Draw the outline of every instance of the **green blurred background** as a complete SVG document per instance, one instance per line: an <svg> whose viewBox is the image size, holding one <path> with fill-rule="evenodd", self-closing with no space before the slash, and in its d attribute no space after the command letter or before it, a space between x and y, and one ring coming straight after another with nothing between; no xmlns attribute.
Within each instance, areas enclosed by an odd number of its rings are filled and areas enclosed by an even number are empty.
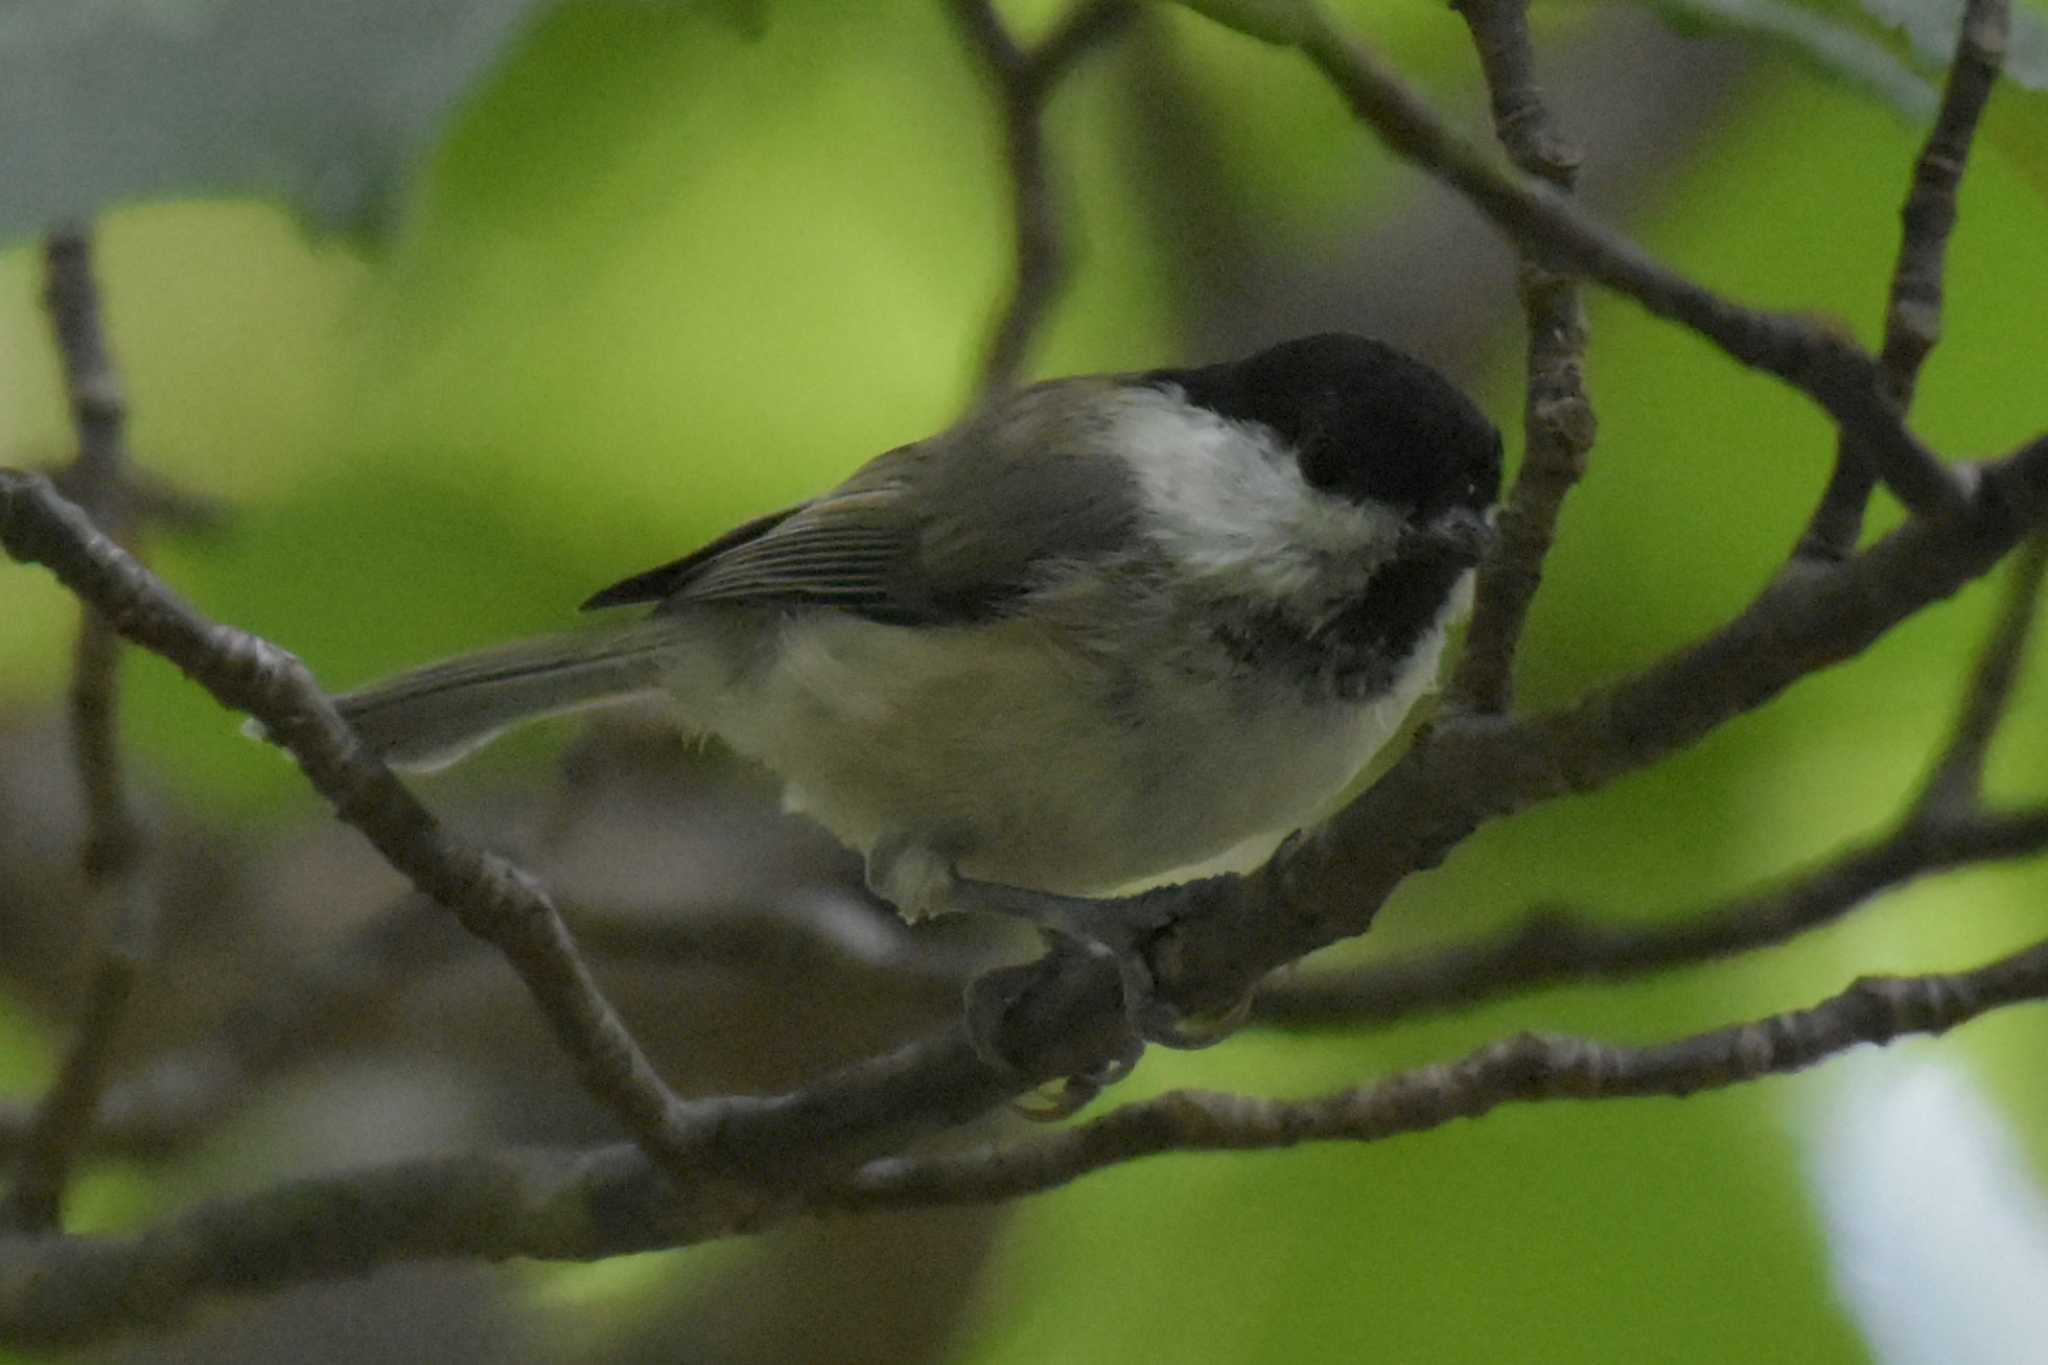
<svg viewBox="0 0 2048 1365"><path fill-rule="evenodd" d="M313 233L277 203L214 200L123 205L102 220L101 275L142 461L237 510L226 534L157 540L153 562L199 607L297 651L330 686L567 619L586 592L833 481L870 454L938 428L962 408L1010 263L1004 172L990 97L937 4L771 0L753 31L722 7L578 2L538 15L463 102L376 239ZM1682 1102L1539 1106L1373 1147L1150 1161L1025 1204L995 1225L919 1350L956 1361L2024 1360L1969 1344L2001 1311L1920 1266L1860 1263L1843 1206L1883 1223L1920 1188L2010 1143L2002 1202L2029 1211L2048 1150L2038 1013L2016 1009L1934 1044ZM1459 204L1380 152L1303 62L1185 12L1159 10L1079 70L1049 122L1077 268L1032 361L1039 375L1208 359L1325 325L1376 332L1455 371L1517 439L1519 326L1506 253ZM1740 35L1674 33L1637 8L1565 5L1538 10L1544 69L1570 131L1592 145L1589 194L1657 253L1734 297L1833 317L1873 341L1918 125L1867 93ZM1671 915L1813 860L1886 824L1938 743L1996 596L1982 585L1658 770L1484 831L1333 959L1452 940L1556 898L1629 919ZM1640 665L1727 617L1781 560L1826 474L1831 432L1809 405L1624 302L1596 295L1588 372L1602 427L1591 476L1571 504L1523 655L1522 699L1539 708ZM1287 1096L1351 1084L1527 1028L1645 1042L1813 1002L1862 973L1959 969L2038 937L2048 867L1954 875L1901 893L1791 947L1639 984L1554 991L1391 1032L1302 1038L1250 1033L1204 1055L1154 1053L1110 1102L1188 1083ZM2048 277L2042 172L2024 139L2029 103L1972 165L1953 253L1945 340L1924 377L1915 426L1958 457L2001 453L2043 425ZM747 1245L461 1279L462 1293L487 1299L500 1358L667 1358L665 1314L691 1284L779 1285L775 1247ZM180 813L249 847L300 837L323 816L302 782L164 664L137 659L127 671L127 730L137 767ZM11 464L61 459L69 439L29 241L0 254L0 449ZM243 1126L171 1164L108 1163L88 1184L87 1217L125 1224L310 1158ZM43 574L10 569L0 592L0 717L21 728L50 712L67 672L74 606ZM1344 11L1466 128L1484 131L1484 103L1462 23L1433 3ZM1885 1137L1885 1103L1931 1073L1986 1100L1970 1133L1878 1143L1895 1161L1850 1186L1843 1131ZM840 1314L916 1300L951 1243L935 1232L851 1256ZM57 1008L26 987L0 1001L0 1084L31 1094L65 1035ZM548 783L558 728L427 788L430 799L482 803ZM2031 677L1996 758L1994 789L2040 800L2048 691ZM1914 1356L1857 1310L1856 1277L1877 1277L1953 1353ZM171 1336L122 1358L209 1358L204 1336ZM1929 1261L1966 1264L1969 1220L1951 1245L1918 1219ZM774 1358L739 1338L672 1358ZM1004 10L1027 33L1055 11L1038 2Z"/></svg>

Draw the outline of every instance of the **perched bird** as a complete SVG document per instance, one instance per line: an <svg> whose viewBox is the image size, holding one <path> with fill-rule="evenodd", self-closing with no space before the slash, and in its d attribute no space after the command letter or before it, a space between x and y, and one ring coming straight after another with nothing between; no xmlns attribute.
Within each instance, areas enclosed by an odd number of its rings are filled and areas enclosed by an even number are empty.
<svg viewBox="0 0 2048 1365"><path fill-rule="evenodd" d="M595 593L586 608L655 604L644 619L521 643L421 668L337 699L364 742L398 767L436 768L531 718L647 694L666 694L685 728L712 735L781 776L787 801L865 856L869 886L912 920L944 909L1001 907L1087 939L1088 914L1073 902L1233 853L1253 857L1329 804L1384 744L1435 679L1446 626L1465 606L1501 476L1501 437L1477 407L1433 369L1371 339L1326 333L1206 367L1051 380L995 397L948 431L877 456L821 497L745 523L692 553Z"/></svg>

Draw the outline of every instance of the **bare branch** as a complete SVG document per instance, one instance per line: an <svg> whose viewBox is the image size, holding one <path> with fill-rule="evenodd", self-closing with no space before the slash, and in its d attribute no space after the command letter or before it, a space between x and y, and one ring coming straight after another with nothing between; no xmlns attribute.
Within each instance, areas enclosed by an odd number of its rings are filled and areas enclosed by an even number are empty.
<svg viewBox="0 0 2048 1365"><path fill-rule="evenodd" d="M73 473L74 498L91 513L106 513L112 508L127 462L125 446L126 405L123 390L108 347L93 270L91 233L86 227L66 226L53 231L45 242L45 301L59 355L65 389L79 442Z"/></svg>
<svg viewBox="0 0 2048 1365"><path fill-rule="evenodd" d="M1903 234L1888 305L1881 364L1894 396L1903 407L1909 402L1922 364L1940 338L1946 247L1958 219L1957 195L1979 122L2003 66L2010 27L2010 0L1966 0L1955 52L1933 129L1916 163L1902 214Z"/></svg>
<svg viewBox="0 0 2048 1365"><path fill-rule="evenodd" d="M1918 158L1902 213L1902 238L1890 292L1880 364L1882 385L1901 413L1909 410L1920 367L1940 338L1946 245L1958 218L1957 195L1977 127L2003 63L2010 24L2010 0L1967 0L1958 33L1957 46L1933 128ZM1832 478L1794 554L1806 558L1837 559L1852 551L1861 533L1866 506L1877 476L1871 461L1845 430L1838 440Z"/></svg>
<svg viewBox="0 0 2048 1365"><path fill-rule="evenodd" d="M1020 48L989 0L949 0L948 5L969 47L985 67L1000 100L1011 194L1016 270L1011 293L991 337L982 368L982 389L987 394L1011 387L1019 380L1029 346L1064 283L1067 263L1056 200L1047 165L1042 116L1062 76L1092 48L1115 34L1135 12L1130 0L1080 0L1036 48L1028 52Z"/></svg>
<svg viewBox="0 0 2048 1365"><path fill-rule="evenodd" d="M1050 1137L936 1157L889 1159L869 1163L858 1175L846 1207L901 1207L1013 1198L1059 1187L1095 1170L1166 1152L1275 1149L1322 1141L1369 1142L1440 1127L1456 1119L1481 1117L1506 1103L1689 1095L1804 1069L1862 1043L1884 1044L1907 1034L1943 1032L2002 1006L2048 997L2048 942L1964 974L1866 978L1816 1006L1645 1048L1616 1047L1573 1038L1524 1034L1492 1044L1453 1064L1424 1067L1363 1087L1307 1101L1268 1100L1238 1095L1180 1091L1128 1106Z"/></svg>
<svg viewBox="0 0 2048 1365"><path fill-rule="evenodd" d="M23 1138L11 1188L0 1212L0 1229L45 1230L58 1226L71 1170L90 1138L115 1038L143 965L139 955L127 954L111 943L99 956L72 1044L59 1064L57 1076L36 1107Z"/></svg>
<svg viewBox="0 0 2048 1365"><path fill-rule="evenodd" d="M1879 480L1873 463L1859 456L1847 432L1838 432L1831 474L1813 514L1794 549L1795 559L1834 560L1853 550L1861 538L1866 508Z"/></svg>
<svg viewBox="0 0 2048 1365"><path fill-rule="evenodd" d="M80 508L118 540L126 533L128 468L125 398L105 334L93 268L91 234L84 228L62 228L50 234L45 245L45 299L78 438L78 450L67 474ZM86 848L83 860L89 887L114 889L131 880L142 859L141 836L125 795L117 714L118 640L104 618L88 606L83 613L70 694L71 731L86 808Z"/></svg>
<svg viewBox="0 0 2048 1365"><path fill-rule="evenodd" d="M1274 1149L1321 1141L1369 1142L1434 1128L1511 1103L1688 1095L1803 1069L1860 1044L1946 1030L2005 1005L2048 997L2048 943L1963 974L1864 979L1816 1006L1655 1046L1630 1048L1527 1034L1492 1044L1453 1064L1428 1066L1314 1100L1283 1101L1177 1091L1044 1138L939 1156L883 1158L825 1184L776 1192L704 1177L663 1179L637 1149L615 1146L584 1152L501 1152L397 1163L346 1174L294 1181L250 1195L215 1200L136 1236L0 1240L0 1341L31 1346L75 1345L123 1330L174 1322L207 1297L268 1291L411 1260L453 1257L591 1259L756 1232L790 1219L841 1211L984 1203L1046 1191L1105 1167L1168 1152Z"/></svg>
<svg viewBox="0 0 2048 1365"><path fill-rule="evenodd" d="M1886 837L1838 855L1806 874L1761 892L1652 924L1621 923L1562 909L1539 911L1500 932L1459 945L1351 968L1275 977L1262 987L1255 1001L1255 1019L1284 1028L1380 1026L1557 984L1629 978L1718 960L1782 943L1836 921L1883 892L1927 874L1981 862L2026 857L2048 850L2048 809L1982 816L1938 827L1910 821Z"/></svg>
<svg viewBox="0 0 2048 1365"><path fill-rule="evenodd" d="M1511 706L1514 658L1566 495L1583 475L1595 432L1593 412L1584 390L1582 363L1588 333L1580 291L1574 280L1549 270L1525 249L1520 263L1519 284L1527 326L1525 455L1516 483L1500 515L1497 548L1480 573L1470 629L1447 693L1452 707L1488 714L1504 713ZM1470 26L1490 91L1496 135L1516 166L1570 194L1582 154L1556 133L1536 82L1524 0L1460 0L1455 6Z"/></svg>
<svg viewBox="0 0 2048 1365"><path fill-rule="evenodd" d="M58 1226L70 1171L93 1126L113 1046L152 940L156 898L145 877L146 843L127 796L119 737L118 690L120 643L105 616L83 603L68 705L72 746L84 801L83 885L92 914L81 928L82 942L103 925L105 933L75 1037L30 1123L0 1217L0 1225L35 1230ZM45 245L45 298L79 444L69 471L84 513L120 535L128 519L124 492L126 404L103 326L88 229L66 227L50 233Z"/></svg>
<svg viewBox="0 0 2048 1365"><path fill-rule="evenodd" d="M692 1242L765 1224L773 1206L766 1196L699 1180L667 1183L636 1147L616 1146L585 1153L499 1152L412 1161L282 1183L251 1195L207 1202L136 1237L0 1238L0 1340L24 1346L52 1347L171 1324L206 1296L271 1292L297 1284L344 1277L401 1261L462 1256L499 1260L517 1256L581 1259Z"/></svg>
<svg viewBox="0 0 2048 1365"><path fill-rule="evenodd" d="M1877 362L1848 339L1801 317L1741 307L1670 271L1629 240L1590 219L1548 185L1514 173L1449 128L1380 58L1320 21L1301 40L1300 48L1390 149L1453 187L1528 252L1560 271L1582 274L1711 339L1735 360L1777 376L1808 395L1869 452L1885 481L1908 506L1922 514L1955 514L1969 500L1969 472L1944 465L1911 433L1882 389Z"/></svg>
<svg viewBox="0 0 2048 1365"><path fill-rule="evenodd" d="M199 537L223 531L232 521L232 509L220 500L186 489L137 465L125 465L118 492L129 526L157 528ZM52 483L64 496L84 506L87 501L75 461L50 472Z"/></svg>
<svg viewBox="0 0 2048 1365"><path fill-rule="evenodd" d="M2044 573L2048 573L2048 536L2035 536L2018 553L2002 609L1970 680L1950 744L1928 779L1915 813L1919 818L1935 823L1954 821L1976 808L1980 801L1984 765L1997 730L2007 713L2041 597Z"/></svg>
<svg viewBox="0 0 2048 1365"><path fill-rule="evenodd" d="M698 1158L681 1109L592 980L547 893L518 867L449 836L386 767L366 753L299 660L259 638L207 621L104 535L41 477L0 469L0 543L19 561L45 564L72 591L105 615L123 637L165 656L224 705L254 715L294 758L317 790L423 893L453 911L466 929L501 949L526 984L589 1092L613 1111L636 1141L671 1169Z"/></svg>

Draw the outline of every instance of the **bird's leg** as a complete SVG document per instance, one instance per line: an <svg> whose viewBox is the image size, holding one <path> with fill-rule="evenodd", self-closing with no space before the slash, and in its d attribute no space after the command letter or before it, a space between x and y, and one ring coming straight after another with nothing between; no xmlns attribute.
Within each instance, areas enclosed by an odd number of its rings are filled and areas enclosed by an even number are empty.
<svg viewBox="0 0 2048 1365"><path fill-rule="evenodd" d="M1029 923L1039 928L1056 951L1069 951L1108 961L1118 972L1125 1014L1135 1037L1148 1041L1167 1041L1171 1036L1171 1011L1157 999L1155 979L1143 952L1141 929L1119 916L1109 905L1089 899L1057 895L1005 884L956 878L951 893L952 908L962 911L1002 915Z"/></svg>
<svg viewBox="0 0 2048 1365"><path fill-rule="evenodd" d="M958 877L950 860L923 843L887 841L870 853L867 863L868 887L913 920L943 911L999 914L1031 923L1044 932L1053 953L1075 953L1107 960L1117 969L1125 1013L1131 1028L1132 1047L1088 1076L1069 1078L1044 1117L1059 1117L1083 1105L1104 1086L1122 1078L1135 1064L1146 1041L1183 1049L1209 1046L1228 1034L1244 1016L1242 1005L1219 1019L1189 1021L1160 999L1145 948L1148 940L1164 923L1142 913L1143 898L1101 901ZM977 1053L997 1068L1015 1070L994 1043L1001 1023L1029 976L1012 968L979 977L967 990L967 1025Z"/></svg>
<svg viewBox="0 0 2048 1365"><path fill-rule="evenodd" d="M1249 1008L1249 997L1221 1016L1190 1019L1160 998L1146 949L1150 938L1166 925L1163 917L1145 913L1146 898L1139 896L1100 900L1063 896L1008 885L956 878L952 892L954 908L1006 915L1035 924L1054 942L1071 945L1091 956L1106 958L1118 969L1126 1015L1134 1034L1145 1041L1183 1050L1212 1046L1235 1029Z"/></svg>
<svg viewBox="0 0 2048 1365"><path fill-rule="evenodd" d="M991 970L969 981L964 992L964 1023L976 1054L993 1069L1027 1080L998 1041L1005 1021L1027 991L1042 978L1043 960ZM1143 1054L1144 1042L1135 1032L1126 1031L1115 1054L1083 1072L1034 1086L1029 1093L1012 1102L1011 1108L1025 1117L1045 1122L1064 1118L1084 1108L1106 1088L1129 1075ZM1088 950L1067 939L1047 933L1048 957L1089 956Z"/></svg>
<svg viewBox="0 0 2048 1365"><path fill-rule="evenodd" d="M871 892L894 905L907 921L914 922L947 912L996 908L961 892L983 884L965 882L956 875L952 860L927 840L891 839L880 842L866 857L865 880ZM997 1043L1003 1021L1023 991L1038 975L1036 964L996 969L972 980L965 989L965 1025L975 1053L994 1070L1015 1075L1020 1070ZM1143 1043L1134 1030L1128 1048L1090 1072L1039 1088L1034 1096L1013 1106L1029 1117L1049 1120L1064 1117L1084 1107L1106 1086L1128 1074L1142 1052ZM1034 918L1044 928L1052 953L1087 951Z"/></svg>

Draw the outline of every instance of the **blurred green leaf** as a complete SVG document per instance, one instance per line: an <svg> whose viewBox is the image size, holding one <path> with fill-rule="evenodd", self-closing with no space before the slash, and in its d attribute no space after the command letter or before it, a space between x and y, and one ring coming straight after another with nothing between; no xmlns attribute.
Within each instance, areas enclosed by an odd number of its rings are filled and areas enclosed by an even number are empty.
<svg viewBox="0 0 2048 1365"><path fill-rule="evenodd" d="M1821 8L1788 0L1641 0L1680 31L1691 34L1735 33L1761 42L1801 63L1806 69L1883 100L1914 119L1932 118L1940 95L1935 85L1877 38Z"/></svg>
<svg viewBox="0 0 2048 1365"><path fill-rule="evenodd" d="M495 59L538 0L133 0L27 0L0 11L0 171L0 240L34 233L57 221L88 218L114 206L145 198L229 194L278 196L323 229L365 229L384 223L406 169L439 130L448 108Z"/></svg>
<svg viewBox="0 0 2048 1365"><path fill-rule="evenodd" d="M1890 105L1915 122L1930 122L1938 106L1942 79L1954 52L1963 0L1639 0L1684 33L1733 33L1754 39L1796 60L1803 68ZM2048 200L2048 18L2023 3L2013 6L2010 38L2002 73L2003 88L1993 99L1981 136L2020 169L2043 198Z"/></svg>
<svg viewBox="0 0 2048 1365"><path fill-rule="evenodd" d="M1945 67L1954 53L1959 25L1964 11L1964 0L1859 0L1863 9L1884 26L1902 33L1919 59L1937 68ZM2014 5L2010 14L2010 32L2001 76L2032 92L2048 89L2048 20L2022 3Z"/></svg>
<svg viewBox="0 0 2048 1365"><path fill-rule="evenodd" d="M55 1063L55 1055L45 1028L4 995L0 995L0 1095L27 1095L48 1079Z"/></svg>

